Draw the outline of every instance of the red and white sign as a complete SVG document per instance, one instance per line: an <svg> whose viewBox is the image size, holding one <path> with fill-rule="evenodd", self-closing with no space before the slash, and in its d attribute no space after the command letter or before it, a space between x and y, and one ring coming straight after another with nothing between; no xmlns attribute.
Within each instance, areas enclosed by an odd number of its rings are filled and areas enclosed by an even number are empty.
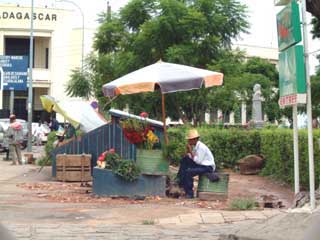
<svg viewBox="0 0 320 240"><path fill-rule="evenodd" d="M298 104L306 104L306 94L291 94L293 95L288 95L280 97L279 102L280 107L291 106Z"/></svg>

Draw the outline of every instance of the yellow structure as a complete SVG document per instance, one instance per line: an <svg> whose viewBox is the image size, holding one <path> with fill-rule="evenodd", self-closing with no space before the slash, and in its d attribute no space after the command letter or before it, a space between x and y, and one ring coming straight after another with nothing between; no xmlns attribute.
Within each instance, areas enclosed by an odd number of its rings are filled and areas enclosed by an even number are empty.
<svg viewBox="0 0 320 240"><path fill-rule="evenodd" d="M40 95L48 94L59 100L66 100L67 97L64 91L66 82L70 79L71 70L77 67L81 67L82 44L82 28L75 29L72 25L74 16L74 11L61 9L43 8L34 8L34 50L33 73L33 111L34 121L38 121L43 113L43 111L40 99ZM29 56L30 34L30 19L31 11L30 7L23 7L18 5L6 4L0 6L0 55L25 55ZM27 119L27 103L28 91L15 91L14 106L14 111L18 118ZM10 94L8 90L0 91L0 117L5 117L9 109L9 102Z"/></svg>

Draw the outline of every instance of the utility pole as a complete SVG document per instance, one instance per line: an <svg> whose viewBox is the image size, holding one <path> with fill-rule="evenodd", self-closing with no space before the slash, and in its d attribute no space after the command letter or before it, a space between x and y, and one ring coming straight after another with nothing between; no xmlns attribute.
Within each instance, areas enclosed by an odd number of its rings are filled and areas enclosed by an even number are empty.
<svg viewBox="0 0 320 240"><path fill-rule="evenodd" d="M27 150L30 152L32 152L32 113L33 93L33 85L32 87L33 79L32 73L33 67L33 41L34 35L33 37L34 32L33 25L34 5L34 0L31 0L31 15L30 20L31 18L30 31L30 39L29 58L29 77L28 96L28 107L27 105L28 113L28 139Z"/></svg>
<svg viewBox="0 0 320 240"><path fill-rule="evenodd" d="M307 29L306 6L306 0L301 0L302 6L302 17L303 33L303 37L305 57L305 70L306 74L307 94L307 106L308 128L308 141L309 163L309 182L310 196L310 200L311 210L315 210L315 188L314 165L314 149L313 144L312 113L311 90L311 84L309 70L309 56L308 33Z"/></svg>

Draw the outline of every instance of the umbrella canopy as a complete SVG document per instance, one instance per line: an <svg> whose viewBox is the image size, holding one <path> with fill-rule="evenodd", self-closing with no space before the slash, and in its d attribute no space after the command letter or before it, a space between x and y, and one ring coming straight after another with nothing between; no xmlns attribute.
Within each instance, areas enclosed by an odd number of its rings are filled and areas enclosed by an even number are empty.
<svg viewBox="0 0 320 240"><path fill-rule="evenodd" d="M162 117L164 132L165 142L168 143L168 139L166 131L165 116L165 109L164 94L179 91L186 91L206 87L219 86L223 84L223 74L221 73L183 65L170 63L160 61L158 62L135 71L113 81L103 85L103 92L105 96L112 97L119 95L147 92L152 92L158 89L162 92Z"/></svg>
<svg viewBox="0 0 320 240"><path fill-rule="evenodd" d="M46 95L41 95L40 98L42 105L44 109L45 110L50 113L54 109L52 109L54 105L56 102L56 101L52 96Z"/></svg>
<svg viewBox="0 0 320 240"><path fill-rule="evenodd" d="M76 128L79 126L79 121L75 120L74 118L70 116L64 108L60 106L61 104L61 102L55 100L52 96L46 95L41 95L40 98L43 108L49 113L53 111L58 113L60 114L67 120Z"/></svg>
<svg viewBox="0 0 320 240"><path fill-rule="evenodd" d="M85 132L88 132L105 124L107 123L101 119L97 113L89 103L85 101L79 100L69 100L67 101L61 101L57 104L54 107L54 111L58 112L59 113L63 116L64 116L76 129L79 125L81 130Z"/></svg>
<svg viewBox="0 0 320 240"><path fill-rule="evenodd" d="M60 114L76 128L80 126L81 130L88 132L92 130L105 124L106 122L101 119L90 104L86 102L78 100L57 101L52 97L48 95L41 95L40 98L44 109L49 112L53 111Z"/></svg>
<svg viewBox="0 0 320 240"><path fill-rule="evenodd" d="M161 61L135 71L104 85L103 90L104 95L111 97L122 94L131 94L145 92L153 92L159 87L162 94L180 91L186 91L203 87L201 86L207 87L223 85L223 74L221 73L211 71L188 66L177 64L162 62Z"/></svg>

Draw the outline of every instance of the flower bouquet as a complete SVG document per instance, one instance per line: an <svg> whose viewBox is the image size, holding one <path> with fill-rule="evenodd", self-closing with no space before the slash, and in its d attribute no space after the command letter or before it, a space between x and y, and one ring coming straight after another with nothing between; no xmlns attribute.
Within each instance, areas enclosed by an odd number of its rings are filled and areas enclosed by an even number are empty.
<svg viewBox="0 0 320 240"><path fill-rule="evenodd" d="M168 162L164 159L162 149L156 149L156 143L159 143L159 139L154 132L154 128L149 125L146 121L137 120L139 119L128 118L128 119L121 121L120 124L122 127L124 135L130 143L137 145L136 162L138 166L143 174L156 175L166 175L168 171ZM145 113L141 113L140 116L146 118L147 114Z"/></svg>
<svg viewBox="0 0 320 240"><path fill-rule="evenodd" d="M97 164L98 167L103 168L114 169L117 165L120 160L120 156L115 152L115 148L114 150L113 148L109 150L104 152L98 157Z"/></svg>
<svg viewBox="0 0 320 240"><path fill-rule="evenodd" d="M149 125L146 121L140 121L136 119L131 118L127 118L129 119L123 120L120 123L122 127L124 135L130 143L135 144L136 144L138 148L146 149L150 150L154 148L154 145L159 142L159 138L154 133L154 128ZM145 114L144 112L144 116L146 116Z"/></svg>

